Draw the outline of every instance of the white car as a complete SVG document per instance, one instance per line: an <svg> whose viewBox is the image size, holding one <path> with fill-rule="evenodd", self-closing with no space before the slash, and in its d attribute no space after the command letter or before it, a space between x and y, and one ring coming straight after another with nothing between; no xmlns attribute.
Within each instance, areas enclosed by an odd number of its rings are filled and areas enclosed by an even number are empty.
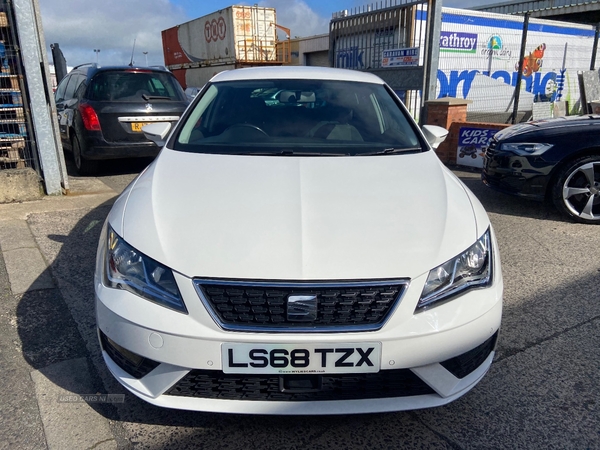
<svg viewBox="0 0 600 450"><path fill-rule="evenodd" d="M95 282L97 324L104 360L114 376L131 392L154 405L188 410L261 414L335 414L395 411L443 405L465 394L479 382L491 365L501 320L503 287L498 247L488 216L475 196L441 163L432 149L448 133L439 127L427 126L421 131L393 91L377 76L356 71L305 67L241 69L218 74L203 88L177 125L153 124L144 127L145 134L164 147L158 157L119 197L108 216L99 244Z"/></svg>

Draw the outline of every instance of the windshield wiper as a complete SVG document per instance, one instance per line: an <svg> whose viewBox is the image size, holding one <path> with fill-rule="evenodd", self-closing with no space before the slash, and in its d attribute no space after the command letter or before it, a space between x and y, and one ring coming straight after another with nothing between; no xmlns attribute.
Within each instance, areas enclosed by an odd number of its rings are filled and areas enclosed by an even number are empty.
<svg viewBox="0 0 600 450"><path fill-rule="evenodd" d="M248 151L234 154L239 155L250 155L273 156L348 156L347 154L339 153L314 152L306 151L296 151L289 149L283 149L285 150L271 151L260 150L254 151Z"/></svg>
<svg viewBox="0 0 600 450"><path fill-rule="evenodd" d="M147 101L154 100L171 100L171 98L167 96L150 95L146 94L142 94L142 98Z"/></svg>
<svg viewBox="0 0 600 450"><path fill-rule="evenodd" d="M357 153L357 156L368 156L388 154L409 153L418 151L422 151L422 147L408 147L396 148L392 147L381 150L373 152L361 153Z"/></svg>

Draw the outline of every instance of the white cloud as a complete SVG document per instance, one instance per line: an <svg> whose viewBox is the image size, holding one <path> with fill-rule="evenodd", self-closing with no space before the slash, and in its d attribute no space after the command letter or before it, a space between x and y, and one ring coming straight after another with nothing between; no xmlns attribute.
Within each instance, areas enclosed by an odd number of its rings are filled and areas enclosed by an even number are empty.
<svg viewBox="0 0 600 450"><path fill-rule="evenodd" d="M41 0L40 6L45 38L48 49L49 61L52 62L49 45L58 42L69 66L95 61L96 57L93 49L100 49L99 60L101 65L118 64L126 64L130 62L134 40L136 40L134 59L138 64L145 64L145 56L143 52L148 51L148 64L163 64L161 31L190 19L183 10L172 5L169 0Z"/></svg>
<svg viewBox="0 0 600 450"><path fill-rule="evenodd" d="M302 0L264 0L259 3L260 6L269 7L274 7L276 10L276 19L278 24L290 29L292 38L297 36L303 37L326 33L328 32L329 18L322 17L312 10L306 2Z"/></svg>

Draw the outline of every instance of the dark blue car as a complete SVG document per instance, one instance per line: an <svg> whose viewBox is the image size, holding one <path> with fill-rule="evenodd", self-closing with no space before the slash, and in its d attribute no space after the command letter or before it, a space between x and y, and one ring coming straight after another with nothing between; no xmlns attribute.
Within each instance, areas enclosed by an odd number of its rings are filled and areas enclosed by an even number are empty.
<svg viewBox="0 0 600 450"><path fill-rule="evenodd" d="M485 154L483 166L482 181L488 186L506 193L531 198L537 200L551 200L562 213L581 223L600 224L600 115L587 115L536 121L515 125L497 133L492 140Z"/></svg>

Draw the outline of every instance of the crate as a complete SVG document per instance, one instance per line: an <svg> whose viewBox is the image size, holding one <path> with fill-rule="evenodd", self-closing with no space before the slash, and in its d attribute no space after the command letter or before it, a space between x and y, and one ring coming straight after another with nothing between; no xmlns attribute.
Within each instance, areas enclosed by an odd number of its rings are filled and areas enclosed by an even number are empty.
<svg viewBox="0 0 600 450"><path fill-rule="evenodd" d="M11 144L23 141L24 143L24 137L19 134L15 133L8 133L0 132L0 145L7 142L11 143Z"/></svg>
<svg viewBox="0 0 600 450"><path fill-rule="evenodd" d="M17 75L12 75L8 73L0 73L0 90L4 89L8 89L16 91L20 91L20 87L19 78L21 78Z"/></svg>
<svg viewBox="0 0 600 450"><path fill-rule="evenodd" d="M0 121L14 121L21 122L25 120L23 107L12 107L10 108L0 108Z"/></svg>
<svg viewBox="0 0 600 450"><path fill-rule="evenodd" d="M14 142L3 142L0 137L0 166L22 168L26 167L25 161L24 157L23 152L25 148L25 140L18 140Z"/></svg>
<svg viewBox="0 0 600 450"><path fill-rule="evenodd" d="M27 133L26 125L24 121L0 120L0 137L3 135L16 135L26 137Z"/></svg>
<svg viewBox="0 0 600 450"><path fill-rule="evenodd" d="M23 106L22 96L20 91L16 90L8 89L0 89L0 108L13 107L19 107Z"/></svg>

